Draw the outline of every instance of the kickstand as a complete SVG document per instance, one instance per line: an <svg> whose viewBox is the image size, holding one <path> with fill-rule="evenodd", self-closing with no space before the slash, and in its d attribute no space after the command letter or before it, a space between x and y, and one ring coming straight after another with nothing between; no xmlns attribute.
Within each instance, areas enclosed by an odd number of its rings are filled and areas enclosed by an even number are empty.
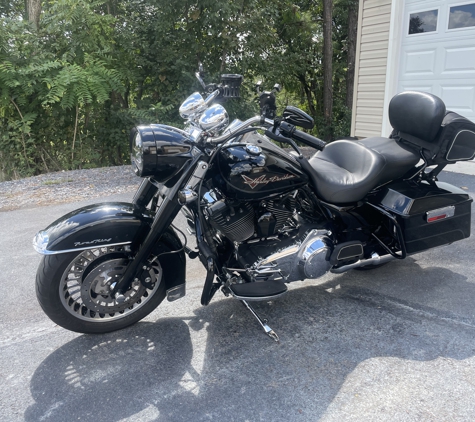
<svg viewBox="0 0 475 422"><path fill-rule="evenodd" d="M245 300L241 300L241 301L245 307L249 310L258 321L268 336L270 337L277 342L280 342L279 339L278 335L274 332L274 330L270 328L267 324L267 320L262 320L252 307Z"/></svg>

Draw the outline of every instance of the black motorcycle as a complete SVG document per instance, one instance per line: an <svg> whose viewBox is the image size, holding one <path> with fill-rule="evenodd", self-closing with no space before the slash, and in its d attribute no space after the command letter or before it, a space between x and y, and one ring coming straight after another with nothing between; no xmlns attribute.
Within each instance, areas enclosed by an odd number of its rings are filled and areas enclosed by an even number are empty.
<svg viewBox="0 0 475 422"><path fill-rule="evenodd" d="M131 203L104 203L87 206L67 214L36 235L33 246L43 256L36 278L37 297L45 313L59 326L82 333L103 333L123 328L143 319L166 298L172 302L184 296L186 257L200 260L207 271L201 298L202 305L207 305L218 290L241 301L255 316L268 335L278 341L277 335L255 312L248 302L276 299L286 293L288 283L298 280L318 278L328 272L341 273L353 269L375 268L390 261L469 237L472 199L462 190L437 180L437 176L446 165L475 157L475 124L446 108L442 100L431 94L405 91L392 99L389 106L389 119L394 129L390 138L376 137L359 140L340 140L328 144L296 128L311 129L315 122L304 112L289 105L280 117L275 117L275 90L260 92L261 115L243 122L236 119L230 124L223 104L227 98L238 98L242 79L241 75L223 75L220 85L205 85L198 73L207 97L194 93L180 106L180 115L187 120L184 130L160 124L138 126L130 132L132 170L144 180ZM187 247L186 236L171 224L180 211L185 215L189 233L196 236L197 249ZM319 150L308 160L301 153L299 143ZM279 147L279 143L289 146L290 153Z"/></svg>

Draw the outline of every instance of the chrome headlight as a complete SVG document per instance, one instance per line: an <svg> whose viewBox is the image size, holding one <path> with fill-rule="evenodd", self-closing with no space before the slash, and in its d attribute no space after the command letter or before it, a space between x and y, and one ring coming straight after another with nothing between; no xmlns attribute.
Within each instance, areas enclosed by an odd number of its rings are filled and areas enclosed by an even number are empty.
<svg viewBox="0 0 475 422"><path fill-rule="evenodd" d="M131 149L131 162L133 167L135 172L143 172L143 144L140 132L136 132L134 139L132 140Z"/></svg>
<svg viewBox="0 0 475 422"><path fill-rule="evenodd" d="M142 177L146 175L150 175L155 167L156 161L156 146L153 131L150 126L137 126L131 130L129 139L130 145L130 154L132 169L136 175Z"/></svg>

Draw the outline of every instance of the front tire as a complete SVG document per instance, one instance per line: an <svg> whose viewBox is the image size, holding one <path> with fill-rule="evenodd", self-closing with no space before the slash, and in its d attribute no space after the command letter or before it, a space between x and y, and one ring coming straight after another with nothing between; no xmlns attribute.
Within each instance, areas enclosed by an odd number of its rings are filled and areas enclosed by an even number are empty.
<svg viewBox="0 0 475 422"><path fill-rule="evenodd" d="M126 269L130 259L130 250L126 245L116 247L101 247L84 251L44 256L37 271L36 282L36 292L38 300L43 310L53 322L71 331L93 334L111 332L132 325L152 312L165 298L165 282L162 267L158 259L152 262L151 269L145 276L146 282L144 283L137 279L132 284L129 290L125 293L126 301L122 303L117 302L109 293ZM154 255L163 252L163 247L159 247L160 252L154 251Z"/></svg>

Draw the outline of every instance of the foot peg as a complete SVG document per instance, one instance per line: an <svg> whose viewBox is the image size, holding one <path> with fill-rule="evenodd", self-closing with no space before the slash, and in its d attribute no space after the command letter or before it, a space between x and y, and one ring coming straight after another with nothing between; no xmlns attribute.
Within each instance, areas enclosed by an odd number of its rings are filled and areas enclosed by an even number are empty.
<svg viewBox="0 0 475 422"><path fill-rule="evenodd" d="M231 293L234 297L240 300L254 301L271 300L281 296L287 292L287 286L283 282L275 280L265 281L248 283L238 284L233 284L229 286Z"/></svg>
<svg viewBox="0 0 475 422"><path fill-rule="evenodd" d="M278 335L274 332L274 330L270 328L267 324L267 320L262 320L252 307L244 300L241 300L241 301L245 307L249 310L258 321L261 326L264 330L267 335L277 342L280 342Z"/></svg>

